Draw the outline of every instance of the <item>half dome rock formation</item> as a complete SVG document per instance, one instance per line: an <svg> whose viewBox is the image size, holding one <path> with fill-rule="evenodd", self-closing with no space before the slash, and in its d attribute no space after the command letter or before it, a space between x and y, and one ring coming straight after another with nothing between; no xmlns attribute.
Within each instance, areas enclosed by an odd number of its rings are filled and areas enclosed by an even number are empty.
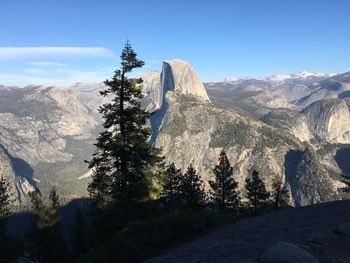
<svg viewBox="0 0 350 263"><path fill-rule="evenodd" d="M192 66L186 62L182 60L178 60L163 61L163 67L161 75L161 81L162 91L174 91L175 93L187 95L192 95L201 100L210 102L209 98L202 82L198 74L194 70Z"/></svg>

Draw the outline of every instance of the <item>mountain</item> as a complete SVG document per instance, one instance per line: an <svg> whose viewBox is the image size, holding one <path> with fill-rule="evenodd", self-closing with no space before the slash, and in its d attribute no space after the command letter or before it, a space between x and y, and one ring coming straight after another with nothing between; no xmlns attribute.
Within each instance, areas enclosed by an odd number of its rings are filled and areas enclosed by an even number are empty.
<svg viewBox="0 0 350 263"><path fill-rule="evenodd" d="M350 97L350 72L345 72L347 73L339 74L321 81L310 86L312 88L312 92L303 97L296 101L296 104L300 105L301 107L305 107L318 100L328 98L343 98Z"/></svg>
<svg viewBox="0 0 350 263"><path fill-rule="evenodd" d="M247 88L251 89L256 88L271 92L275 95L274 96L262 94L262 97L267 97L267 99L261 101L261 106L268 108L291 108L290 104L299 109L302 109L316 101L327 98L344 98L350 96L350 73L339 74L337 75L325 73L311 73L304 71L297 74L279 75L275 75L254 79L251 78L235 79L227 81L206 83L207 89L211 91L224 90L229 93L241 94L245 99L244 105L249 105L253 99L246 91ZM281 100L285 100L287 103L281 103Z"/></svg>
<svg viewBox="0 0 350 263"><path fill-rule="evenodd" d="M22 89L0 90L0 144L10 157L16 174L21 178L26 178L22 183L31 185L18 193L17 199L21 200L24 198L23 194L38 186L42 189L46 189L48 185L64 188L70 187L69 181L74 180L82 174L83 158L89 158L93 148L92 144L96 135L96 128L99 122L98 117L82 104L72 91L55 87L35 86L28 86ZM70 189L70 196L74 196L75 191L79 196L79 188Z"/></svg>
<svg viewBox="0 0 350 263"><path fill-rule="evenodd" d="M273 111L261 118L261 120L270 125L280 128L284 128L288 132L292 134L301 141L322 140L320 141L336 144L340 143L343 144L350 144L350 111L349 113L350 98L343 99L326 99L318 100L299 112L284 110L279 110Z"/></svg>
<svg viewBox="0 0 350 263"><path fill-rule="evenodd" d="M337 199L341 199L343 195L342 190L343 186L341 172L328 169L330 165L335 163L333 156L329 156L329 151L322 157L330 159L329 163L324 164L319 161L318 151L322 152L324 146L317 142L314 146L311 141L316 137L309 126L308 114L286 108L285 111L296 116L302 116L295 119L299 126L291 125L287 128L275 126L236 111L233 107L222 106L222 100L217 98L217 93L212 91L210 101L204 101L195 96L189 96L169 90L163 89L166 108L160 108L153 115L155 119L154 123L162 125L156 128L158 132L155 142L156 146L162 148L167 160L174 161L177 166L184 170L191 164L197 168L206 182L212 177L212 169L216 163L221 150L225 149L235 171L235 177L239 184L239 188L243 189L245 178L252 169L258 169L270 189L272 178L282 173L289 188L292 203L296 205L304 205ZM259 105L259 101L251 100L255 96L261 100L261 96L267 96L260 89L251 87L245 88L245 92L255 92L254 96L249 94L249 102L253 105ZM322 173L316 175L311 172L316 166ZM225 89L223 87L219 88L207 87L208 91ZM163 68L162 75L166 80L168 72ZM231 88L226 94L236 90L241 88ZM237 99L242 102L245 98L241 96ZM311 158L309 152L313 152L315 157ZM293 133L288 129L292 126L294 128ZM322 125L327 125L321 118ZM326 143L329 137L324 137ZM282 117L280 122L286 119ZM305 167L311 167L308 171Z"/></svg>
<svg viewBox="0 0 350 263"><path fill-rule="evenodd" d="M348 98L326 99L322 98L306 107L288 99L271 80L251 79L203 84L199 76L191 65L181 60L170 60L163 62L162 72L152 71L143 75L143 92L145 96L141 102L144 108L153 113L149 124L152 129L151 143L162 149L167 161L173 162L184 171L191 163L198 170L206 183L213 176L211 170L217 162L220 151L224 148L234 168L235 179L239 182L239 189L243 189L245 179L252 169L257 169L270 189L274 176L283 174L289 190L290 202L296 205L303 205L345 198L346 194L342 190L350 168L346 161L350 154L348 123L349 113L349 102ZM86 84L78 83L69 88L65 88L31 85L22 89L3 86L0 90L0 170L11 182L18 201L25 204L26 193L38 187L44 192L55 185L66 200L87 195L86 188L91 174L83 160L90 160L95 147L94 143L103 121L97 110L100 105L107 102L109 98L100 96L98 92L105 88L103 83ZM312 76L323 79L317 84L296 84L294 91L298 90L299 85L304 85L309 90L318 85L326 86L335 81L347 83L347 74L334 76L328 79L324 76ZM310 79L306 74L301 74L298 79ZM340 117L341 123L337 122Z"/></svg>

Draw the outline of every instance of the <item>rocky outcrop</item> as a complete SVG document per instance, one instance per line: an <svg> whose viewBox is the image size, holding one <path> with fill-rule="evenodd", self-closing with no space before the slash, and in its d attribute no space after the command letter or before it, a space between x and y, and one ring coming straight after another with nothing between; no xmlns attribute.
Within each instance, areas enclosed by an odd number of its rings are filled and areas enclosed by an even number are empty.
<svg viewBox="0 0 350 263"><path fill-rule="evenodd" d="M10 188L10 194L15 206L21 206L25 201L28 193L35 190L35 184L30 177L26 177L26 175L21 173L15 170L15 166L18 165L18 160L17 160L10 156L8 154L1 146L0 148L0 177L4 178L9 184Z"/></svg>
<svg viewBox="0 0 350 263"><path fill-rule="evenodd" d="M320 100L312 104L303 110L302 112L306 117L308 121L308 125L311 132L316 136L320 138L325 141L332 143L350 143L350 114L349 109L345 101L340 99L323 99L325 100Z"/></svg>
<svg viewBox="0 0 350 263"><path fill-rule="evenodd" d="M151 71L147 73L142 75L141 77L143 81L142 85L143 87L143 92L145 97L142 103L147 111L152 112L153 112L158 109L162 106L163 97L160 80L161 76L159 72L155 71Z"/></svg>
<svg viewBox="0 0 350 263"><path fill-rule="evenodd" d="M301 113L296 111L282 110L275 110L277 111L272 111L268 114L262 117L261 120L266 123L274 127L279 128L292 135L299 139L302 142L307 142L314 138L314 134L309 130L308 120L305 115Z"/></svg>
<svg viewBox="0 0 350 263"><path fill-rule="evenodd" d="M150 263L170 263L181 262L185 263L200 262L212 263L221 262L256 262L283 262L320 262L324 263L335 262L348 262L350 255L350 237L342 234L334 233L338 225L349 223L350 213L350 201L337 201L305 207L282 210L265 215L247 219L241 220L203 237L145 262ZM299 259L299 261L293 261L293 259Z"/></svg>
<svg viewBox="0 0 350 263"><path fill-rule="evenodd" d="M194 70L191 65L186 62L182 60L171 60L163 62L163 67L161 75L161 87L163 92L168 91L172 91L177 94L189 95L193 95L198 99L205 101L210 101L203 84L198 74Z"/></svg>
<svg viewBox="0 0 350 263"><path fill-rule="evenodd" d="M259 258L259 262L264 263L319 263L319 261L310 253L304 249L297 245L292 243L286 242L278 242L266 249L266 250Z"/></svg>
<svg viewBox="0 0 350 263"><path fill-rule="evenodd" d="M335 200L341 199L340 193L341 189L329 175L327 171L320 161L314 149L310 146L304 150L306 151L291 151L287 153L285 157L286 179L291 188L292 198L294 202L295 206L302 206Z"/></svg>

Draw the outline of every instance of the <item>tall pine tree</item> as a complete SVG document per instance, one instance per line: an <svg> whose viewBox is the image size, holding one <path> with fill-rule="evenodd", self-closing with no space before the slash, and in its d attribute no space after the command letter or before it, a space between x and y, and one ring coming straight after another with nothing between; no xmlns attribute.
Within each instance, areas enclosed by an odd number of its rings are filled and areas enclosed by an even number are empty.
<svg viewBox="0 0 350 263"><path fill-rule="evenodd" d="M113 78L104 82L108 88L100 94L109 98L110 102L100 107L99 112L102 113L104 120L104 131L100 133L96 145L97 148L92 159L89 163L89 168L93 169L92 181L88 187L89 192L96 207L102 208L111 203L115 205L119 209L121 213L127 212L130 204L144 200L148 198L151 190L153 172L154 168L161 159L158 150L149 145L150 130L146 125L150 114L141 108L140 98L141 100L143 97L141 84L143 79L129 78L130 73L135 69L140 68L144 65L144 62L138 59L129 42L127 42L121 54L121 63L120 68L116 70Z"/></svg>
<svg viewBox="0 0 350 263"><path fill-rule="evenodd" d="M247 192L247 196L251 205L253 206L254 215L256 215L257 209L262 203L266 202L270 195L266 190L266 188L264 183L259 177L259 173L255 170L253 170L252 174L252 178L246 178L246 183L245 187Z"/></svg>
<svg viewBox="0 0 350 263"><path fill-rule="evenodd" d="M214 180L210 180L209 183L212 189L211 193L211 197L214 202L220 209L224 210L228 207L237 207L240 201L239 196L237 192L238 183L233 179L233 167L231 166L229 161L224 150L222 150L220 154L219 163L213 170L215 176Z"/></svg>
<svg viewBox="0 0 350 263"><path fill-rule="evenodd" d="M182 203L188 208L195 209L199 209L206 201L206 194L204 188L203 182L200 177L196 170L193 168L192 164L191 164L182 178L181 183L180 190Z"/></svg>
<svg viewBox="0 0 350 263"><path fill-rule="evenodd" d="M170 163L167 167L165 171L165 176L163 186L163 190L161 194L161 196L167 205L171 207L171 208L178 207L180 204L180 192L181 180L183 176L181 170L182 169L177 169L174 163Z"/></svg>

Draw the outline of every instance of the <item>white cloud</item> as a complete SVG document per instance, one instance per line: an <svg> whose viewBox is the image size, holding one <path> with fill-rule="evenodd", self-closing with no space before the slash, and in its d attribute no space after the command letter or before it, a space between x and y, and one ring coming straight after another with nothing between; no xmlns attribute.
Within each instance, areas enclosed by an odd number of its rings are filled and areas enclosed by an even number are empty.
<svg viewBox="0 0 350 263"><path fill-rule="evenodd" d="M69 58L72 57L112 57L114 53L110 50L105 48L99 47L0 47L0 59L28 58L33 57L37 58L58 57L62 58L63 57Z"/></svg>
<svg viewBox="0 0 350 263"><path fill-rule="evenodd" d="M23 87L31 84L46 85L63 86L67 87L72 85L77 82L90 83L102 82L106 79L111 77L113 72L110 68L102 68L95 71L87 71L69 70L59 69L55 71L48 71L32 68L34 69L26 69L23 74L0 74L0 84L8 86L18 86Z"/></svg>
<svg viewBox="0 0 350 263"><path fill-rule="evenodd" d="M39 67L67 67L67 65L62 63L53 62L49 61L34 61L36 62L31 62L27 64Z"/></svg>
<svg viewBox="0 0 350 263"><path fill-rule="evenodd" d="M29 69L25 69L24 72L31 75L35 75L42 76L49 75L49 74L46 70L35 68L27 68Z"/></svg>

